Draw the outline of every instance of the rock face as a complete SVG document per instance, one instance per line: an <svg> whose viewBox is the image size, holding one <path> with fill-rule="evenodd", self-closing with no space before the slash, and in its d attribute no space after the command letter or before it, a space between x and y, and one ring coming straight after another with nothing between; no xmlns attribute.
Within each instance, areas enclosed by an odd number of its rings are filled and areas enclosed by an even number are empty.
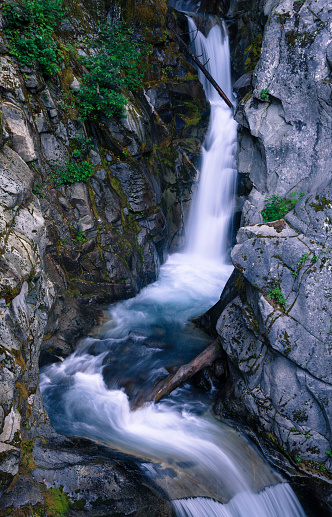
<svg viewBox="0 0 332 517"><path fill-rule="evenodd" d="M0 221L1 226L0 235L1 250L0 269L0 332L1 336L0 385L0 479L2 488L18 472L21 456L20 444L23 438L23 429L33 429L43 418L43 408L39 391L39 354L48 318L48 313L51 309L55 294L52 284L45 274L44 253L46 242L45 224L37 197L32 199L31 192L34 176L23 160L9 147L5 146L0 150Z"/></svg>
<svg viewBox="0 0 332 517"><path fill-rule="evenodd" d="M253 187L244 205L241 225L231 257L237 272L227 287L227 293L231 293L219 307L218 332L228 359L229 379L220 394L218 411L244 421L286 452L301 469L326 478L332 473L331 451L332 447L332 349L331 304L332 275L331 262L332 187L330 166L332 157L330 144L332 104L331 97L331 74L329 46L331 41L331 4L322 0L315 2L262 2L260 15L269 17L264 33L261 58L253 74L253 91L240 102L236 115L239 126L238 166L242 184L247 180ZM264 224L261 213L265 199L273 194L287 196L290 192L303 193L294 210L281 220ZM261 99L262 89L268 89L268 100Z"/></svg>
<svg viewBox="0 0 332 517"><path fill-rule="evenodd" d="M11 490L2 496L0 502L1 515L15 514L16 508L24 509L28 507L28 513L32 506L35 515L58 515L65 514L70 516L85 517L116 515L132 515L138 517L150 516L157 517L161 516L168 517L173 516L171 504L142 474L131 458L121 455L115 455L105 448L93 444L87 440L69 439L48 431L48 436L25 442L25 455L23 459L25 470L21 472Z"/></svg>
<svg viewBox="0 0 332 517"><path fill-rule="evenodd" d="M55 303L45 331L47 338L43 343L43 361L71 353L78 337L85 334L99 317L94 308L98 303L107 303L135 295L142 287L155 280L161 263L168 252L176 250L183 245L187 210L197 176L200 148L206 128L208 112L207 102L195 70L184 58L165 30L166 3L155 1L162 16L146 18L146 10L124 8L124 15L146 24L143 35L151 44L153 49L143 92L129 93L125 116L120 120L101 116L85 125L80 121L77 112L66 105L65 98L73 99L71 91L79 89L80 62L74 52L62 64L61 72L49 78L47 84L38 67L20 67L7 54L9 46L0 58L1 117L5 138L11 147L33 170L33 190L38 198L46 227L45 269L55 288ZM84 35L94 38L98 23L98 11L88 5L68 3L68 21L56 30L59 41L76 45L84 53ZM86 159L94 168L94 175L85 183L56 186L51 176L61 164L67 163L78 141L89 141ZM101 4L100 16L106 16L111 13ZM80 22L81 17L85 20L84 31ZM180 22L184 27L185 19L180 17Z"/></svg>

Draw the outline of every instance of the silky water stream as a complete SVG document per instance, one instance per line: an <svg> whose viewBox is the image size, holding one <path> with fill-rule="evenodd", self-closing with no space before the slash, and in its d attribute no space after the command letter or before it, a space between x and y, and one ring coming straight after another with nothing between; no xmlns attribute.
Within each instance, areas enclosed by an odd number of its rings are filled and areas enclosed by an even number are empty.
<svg viewBox="0 0 332 517"><path fill-rule="evenodd" d="M186 253L172 255L161 268L159 279L134 298L112 305L109 309L109 320L94 337L86 338L75 353L62 362L43 368L41 375L41 387L44 401L54 426L58 431L73 435L87 437L141 458L141 468L169 494L178 517L226 516L239 517L299 517L305 515L291 488L273 472L255 448L234 428L216 419L211 410L211 398L197 391L187 383L157 405L150 403L135 411L130 410L130 400L152 386L156 379L166 375L172 369L189 361L208 345L210 340L190 323L190 319L203 313L216 302L232 270L227 257L227 243L233 212L236 175L234 160L236 141L236 126L232 113L204 77L199 75L211 105L211 120L202 151L202 164L198 191L193 201L189 220L188 243ZM205 31L206 36L196 30L195 22L189 17L188 22L193 39L192 47L228 96L232 98L228 41L225 27L216 19L211 18L210 25Z"/></svg>

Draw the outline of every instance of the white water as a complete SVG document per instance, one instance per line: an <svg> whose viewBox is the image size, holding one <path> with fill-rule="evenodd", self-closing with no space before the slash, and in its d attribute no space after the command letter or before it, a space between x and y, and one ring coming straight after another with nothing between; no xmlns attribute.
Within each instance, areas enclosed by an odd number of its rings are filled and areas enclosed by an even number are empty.
<svg viewBox="0 0 332 517"><path fill-rule="evenodd" d="M78 351L61 363L46 367L41 376L41 387L45 404L56 429L65 433L89 437L144 459L140 467L172 497L177 515L191 517L303 517L304 513L290 487L279 480L256 450L242 435L231 427L218 421L209 410L209 402L187 384L158 405L149 404L133 413L130 409L128 394L134 398L153 383L157 377L167 375L167 369L187 362L206 346L209 342L204 334L194 329L188 320L203 313L216 302L232 269L226 262L227 248L226 241L232 214L232 194L234 190L235 175L233 166L236 126L228 109L216 97L207 84L203 84L212 103L211 122L204 148L201 180L191 219L187 253L174 255L162 267L158 281L143 290L136 298L116 304L109 309L110 321L102 327L99 337L87 338ZM217 24L210 32L207 41L199 34L195 42L209 53L211 69L228 95L230 87L227 36L220 33L220 28ZM216 63L228 76L226 85L218 74ZM209 174L215 177L208 188L205 184L210 182Z"/></svg>
<svg viewBox="0 0 332 517"><path fill-rule="evenodd" d="M202 150L202 164L198 191L193 200L190 215L188 233L188 252L226 262L229 232L234 210L234 203L236 183L235 155L236 149L236 131L237 125L233 118L232 110L228 108L217 92L207 80L203 73L199 70L199 78L202 83L211 106L211 112L209 129ZM193 41L192 48L195 55L200 56L201 63L207 63L206 67L210 73L228 97L232 99L230 64L230 55L226 28L214 18L210 22L213 26L210 30L206 39L201 32L197 33L196 26L192 19L188 17L189 32Z"/></svg>

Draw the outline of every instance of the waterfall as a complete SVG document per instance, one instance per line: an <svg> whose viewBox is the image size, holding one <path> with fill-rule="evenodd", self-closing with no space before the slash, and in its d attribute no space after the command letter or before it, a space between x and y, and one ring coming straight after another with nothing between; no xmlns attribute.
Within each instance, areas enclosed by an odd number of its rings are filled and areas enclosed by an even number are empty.
<svg viewBox="0 0 332 517"><path fill-rule="evenodd" d="M235 428L216 419L210 411L211 399L187 383L157 405L148 404L134 412L130 410L130 400L172 370L189 361L210 343L210 338L190 324L190 319L203 313L217 301L232 269L227 262L227 236L232 218L235 178L234 160L236 128L231 111L201 77L211 104L211 120L204 146L201 178L190 216L188 249L185 254L175 254L162 266L158 280L141 291L135 298L114 304L109 309L109 321L99 329L99 333L82 341L77 351L61 363L53 364L42 369L40 383L43 399L55 429L61 432L100 441L112 448L139 457L141 469L170 496L178 517L305 517L304 513L291 488L269 466L253 445ZM213 22L207 37L199 32L194 42L196 54L201 53L210 70L227 94L231 96L228 41L225 27ZM189 18L189 25L194 35L195 23Z"/></svg>
<svg viewBox="0 0 332 517"><path fill-rule="evenodd" d="M188 237L187 252L207 258L227 261L227 249L229 245L228 239L234 210L234 203L236 183L236 175L235 158L237 125L233 118L232 112L200 70L198 70L199 77L211 106L211 112L209 128L203 145L201 170L198 189L192 203L188 225ZM189 33L192 41L192 50L197 55L213 77L226 94L228 98L232 98L229 44L226 26L216 18L210 18L210 25L207 37L197 30L194 20L188 16Z"/></svg>

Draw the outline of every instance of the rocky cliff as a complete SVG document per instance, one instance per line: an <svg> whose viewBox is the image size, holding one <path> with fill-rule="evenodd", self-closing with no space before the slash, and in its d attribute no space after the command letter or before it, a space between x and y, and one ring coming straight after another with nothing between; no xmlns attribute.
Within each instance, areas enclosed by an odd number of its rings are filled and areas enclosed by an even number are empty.
<svg viewBox="0 0 332 517"><path fill-rule="evenodd" d="M0 141L0 205L1 243L0 316L1 342L0 377L0 514L30 515L32 504L36 515L58 515L69 510L78 515L102 515L117 512L135 515L171 515L169 503L140 473L128 457L124 460L89 444L83 445L55 434L45 413L39 390L39 365L69 354L74 348L78 338L99 320L99 305L135 295L142 287L156 278L159 266L168 252L178 249L183 243L185 217L193 186L197 178L197 166L208 115L208 106L195 70L183 57L165 29L167 9L163 1L140 5L97 1L87 2L67 2L66 18L59 24L53 37L62 53L59 72L49 75L44 72L36 60L32 66L21 65L11 53L11 44L5 34L8 23L6 16L0 16ZM88 41L97 37L100 20L117 18L120 14L135 25L135 37L147 41L151 47L144 80L144 90L124 91L127 101L125 117L118 118L101 115L85 122L81 120L73 103L85 71L79 57L88 53ZM59 185L54 178L59 166L66 166L83 144L86 162L94 171L87 181ZM183 20L172 17L170 22L183 24Z"/></svg>
<svg viewBox="0 0 332 517"><path fill-rule="evenodd" d="M332 157L330 144L332 107L331 92L332 7L330 1L281 1L254 3L260 18L267 20L263 36L260 59L252 74L252 88L239 103L235 117L239 124L238 168L241 184L251 189L243 208L241 224L231 258L237 271L232 275L219 306L218 333L222 341L229 369L229 378L217 405L218 412L239 419L256 429L303 471L331 483L332 468L332 420L331 235L332 213L331 170ZM264 200L274 195L282 199L299 199L294 209L281 220L264 222L262 215ZM228 15L234 25L243 14L243 2L232 2ZM242 37L235 31L235 38Z"/></svg>

